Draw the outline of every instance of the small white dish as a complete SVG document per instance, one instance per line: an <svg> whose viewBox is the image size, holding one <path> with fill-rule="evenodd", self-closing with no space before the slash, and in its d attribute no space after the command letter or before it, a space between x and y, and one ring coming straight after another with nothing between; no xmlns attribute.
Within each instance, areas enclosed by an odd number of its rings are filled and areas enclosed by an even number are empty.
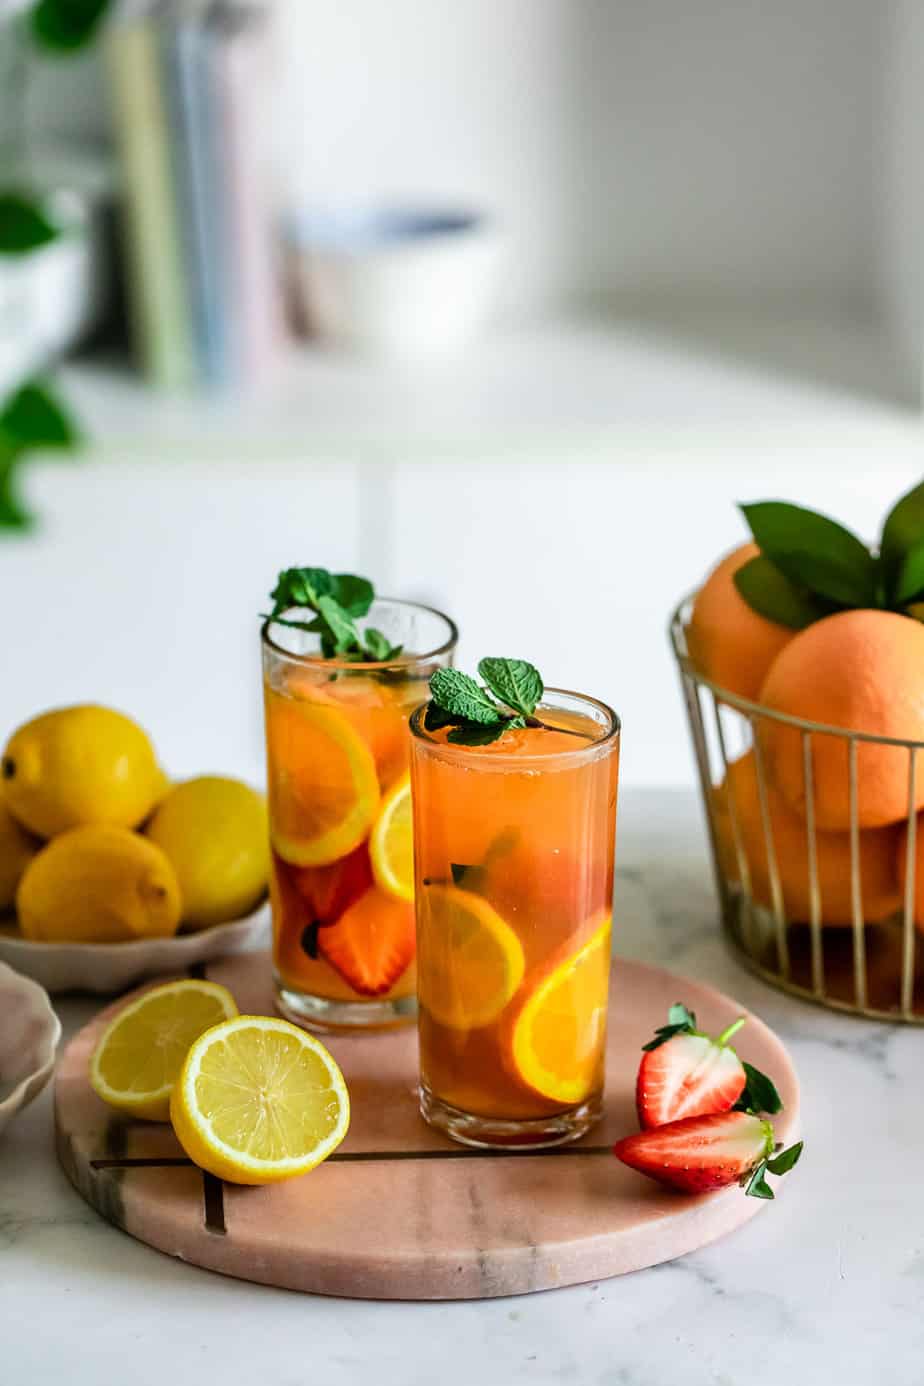
<svg viewBox="0 0 924 1386"><path fill-rule="evenodd" d="M268 932L269 904L264 901L256 910L243 918L198 932L163 938L104 944L35 942L24 938L14 929L0 929L0 959L41 984L48 992L85 991L100 994L118 993L149 977L182 971L190 966L251 948L261 941Z"/></svg>
<svg viewBox="0 0 924 1386"><path fill-rule="evenodd" d="M473 211L418 208L303 215L294 221L289 235L297 306L310 331L323 339L377 357L414 360L452 355L477 337L490 317L500 262L501 239L497 229L487 217Z"/></svg>
<svg viewBox="0 0 924 1386"><path fill-rule="evenodd" d="M18 973L4 963L0 963L0 1133L16 1114L36 1097L48 1081L53 1070L57 1045L61 1034L60 1023L52 1008L46 991L34 981Z"/></svg>

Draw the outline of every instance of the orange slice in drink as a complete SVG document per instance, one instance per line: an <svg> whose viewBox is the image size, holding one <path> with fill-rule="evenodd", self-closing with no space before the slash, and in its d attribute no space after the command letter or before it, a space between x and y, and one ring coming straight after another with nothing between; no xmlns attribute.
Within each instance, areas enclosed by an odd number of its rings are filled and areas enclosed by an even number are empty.
<svg viewBox="0 0 924 1386"><path fill-rule="evenodd" d="M410 778L406 773L383 798L379 814L369 840L369 854L376 883L386 894L407 902L414 900L414 867L412 810Z"/></svg>
<svg viewBox="0 0 924 1386"><path fill-rule="evenodd" d="M513 1063L520 1079L534 1091L551 1100L571 1104L580 1102L592 1092L599 1075L601 1046L606 1024L608 978L610 963L610 915L595 920L591 937L581 948L550 969L529 994L514 1023L512 1038Z"/></svg>
<svg viewBox="0 0 924 1386"><path fill-rule="evenodd" d="M375 821L380 795L374 758L371 751L343 713L326 702L287 697L267 691L266 724L269 772L270 831L274 848L283 859L296 867L325 865L342 858L359 846Z"/></svg>
<svg viewBox="0 0 924 1386"><path fill-rule="evenodd" d="M450 886L430 886L418 898L418 992L420 1003L437 1023L462 1031L488 1025L501 1013L521 983L525 967L524 951L517 935L484 898Z"/></svg>

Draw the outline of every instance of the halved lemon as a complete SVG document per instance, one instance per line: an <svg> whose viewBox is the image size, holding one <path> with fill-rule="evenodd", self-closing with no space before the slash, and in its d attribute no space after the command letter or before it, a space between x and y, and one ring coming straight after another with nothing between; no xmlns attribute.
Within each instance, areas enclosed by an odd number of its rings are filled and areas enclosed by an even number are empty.
<svg viewBox="0 0 924 1386"><path fill-rule="evenodd" d="M514 1066L520 1078L533 1090L552 1101L577 1104L589 1095L599 1078L606 1023L611 924L610 915L601 915L589 940L573 954L551 969L525 1000L514 1024L512 1042Z"/></svg>
<svg viewBox="0 0 924 1386"><path fill-rule="evenodd" d="M447 886L430 886L418 897L418 994L420 1003L439 1024L464 1030L486 1026L498 1016L518 989L525 970L524 952L518 936L485 899L470 892Z"/></svg>
<svg viewBox="0 0 924 1386"><path fill-rule="evenodd" d="M102 1033L90 1061L90 1083L98 1095L111 1106L137 1117L154 1121L169 1121L169 1098L190 1046L203 1032L238 1013L232 994L224 987L205 981L188 979L163 984L145 992L121 1010Z"/></svg>
<svg viewBox="0 0 924 1386"><path fill-rule="evenodd" d="M405 774L385 796L369 841L370 860L376 881L382 891L398 899L409 902L414 900L414 868L412 806L409 774Z"/></svg>
<svg viewBox="0 0 924 1386"><path fill-rule="evenodd" d="M284 860L296 866L326 865L345 856L359 846L373 824L379 805L380 794L374 755L344 714L331 703L284 696L268 689L266 697L266 729L269 771L270 833L275 849Z"/></svg>
<svg viewBox="0 0 924 1386"><path fill-rule="evenodd" d="M176 1135L189 1157L201 1168L231 1183L259 1185L277 1182L308 1172L332 1153L347 1134L350 1114L349 1097L342 1073L329 1051L313 1036L284 1020L268 1017L238 1016L210 1029L191 1046L172 1095L170 1113Z"/></svg>

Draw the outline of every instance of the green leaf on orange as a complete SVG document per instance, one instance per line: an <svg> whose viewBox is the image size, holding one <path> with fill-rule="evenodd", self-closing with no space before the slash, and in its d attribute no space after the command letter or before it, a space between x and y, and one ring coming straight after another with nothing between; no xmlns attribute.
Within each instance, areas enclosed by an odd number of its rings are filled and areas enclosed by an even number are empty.
<svg viewBox="0 0 924 1386"><path fill-rule="evenodd" d="M740 595L755 612L769 620L793 630L801 630L830 612L830 605L814 597L803 588L793 583L767 558L761 554L750 560L735 572L733 580Z"/></svg>
<svg viewBox="0 0 924 1386"><path fill-rule="evenodd" d="M772 501L740 505L741 510L761 551L790 581L831 602L852 606L873 606L877 596L877 562L865 545L848 530L828 517L799 506Z"/></svg>

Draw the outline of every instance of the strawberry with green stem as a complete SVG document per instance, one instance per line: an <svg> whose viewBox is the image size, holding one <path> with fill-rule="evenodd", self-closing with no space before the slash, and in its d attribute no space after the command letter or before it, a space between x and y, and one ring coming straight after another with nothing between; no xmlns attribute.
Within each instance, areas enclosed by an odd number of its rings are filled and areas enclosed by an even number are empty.
<svg viewBox="0 0 924 1386"><path fill-rule="evenodd" d="M640 1125L647 1130L676 1120L725 1112L737 1106L741 1110L774 1114L781 1110L782 1104L778 1092L770 1079L751 1065L741 1060L729 1042L746 1023L746 1017L740 1017L715 1038L697 1029L696 1015L679 1002L670 1007L667 1024L658 1028L653 1039L644 1046L636 1084L636 1104Z"/></svg>
<svg viewBox="0 0 924 1386"><path fill-rule="evenodd" d="M784 1175L798 1162L803 1148L801 1140L785 1150L777 1150L773 1128L766 1119L738 1109L706 1116L690 1117L626 1137L615 1145L614 1153L619 1160L649 1178L683 1192L696 1194L716 1191L738 1183L750 1197L773 1199L775 1195L767 1180L767 1174Z"/></svg>

